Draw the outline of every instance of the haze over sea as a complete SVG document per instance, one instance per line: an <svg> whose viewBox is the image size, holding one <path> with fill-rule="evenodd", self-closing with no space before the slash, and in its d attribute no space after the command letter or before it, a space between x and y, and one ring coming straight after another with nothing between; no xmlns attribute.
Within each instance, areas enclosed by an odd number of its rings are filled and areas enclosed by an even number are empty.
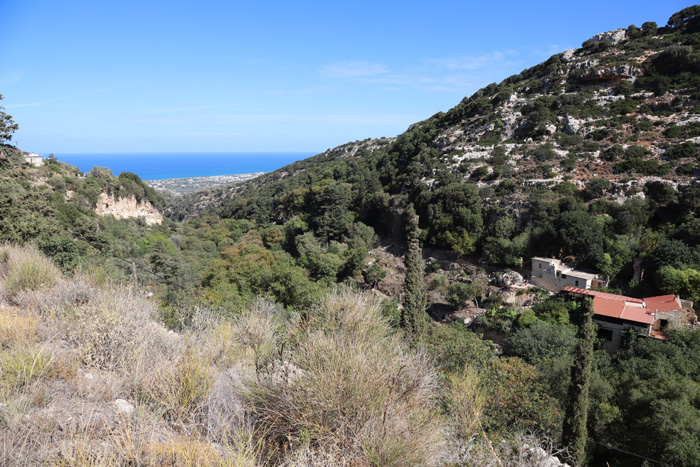
<svg viewBox="0 0 700 467"><path fill-rule="evenodd" d="M306 152L232 152L228 153L100 153L96 154L78 153L53 154L60 160L79 167L82 172L89 172L94 166L107 167L117 176L122 172L131 172L136 174L144 180L152 180L252 173L273 171L296 161L307 158L315 154Z"/></svg>

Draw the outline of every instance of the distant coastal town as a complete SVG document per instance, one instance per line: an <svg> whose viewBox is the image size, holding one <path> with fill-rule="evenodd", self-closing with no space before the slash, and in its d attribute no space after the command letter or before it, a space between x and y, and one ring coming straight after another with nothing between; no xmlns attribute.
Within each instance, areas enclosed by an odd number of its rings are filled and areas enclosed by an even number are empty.
<svg viewBox="0 0 700 467"><path fill-rule="evenodd" d="M255 178L266 172L257 172L259 173L239 174L225 175L198 177L178 178L144 181L157 191L179 196L193 192L212 188L233 183L242 182Z"/></svg>

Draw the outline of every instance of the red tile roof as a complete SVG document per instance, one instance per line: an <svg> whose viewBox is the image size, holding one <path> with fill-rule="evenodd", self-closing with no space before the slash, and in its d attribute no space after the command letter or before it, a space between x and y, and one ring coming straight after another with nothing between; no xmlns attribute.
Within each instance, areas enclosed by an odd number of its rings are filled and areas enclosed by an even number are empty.
<svg viewBox="0 0 700 467"><path fill-rule="evenodd" d="M643 324L652 324L654 321L654 313L649 314L647 309L627 303L618 299L610 299L606 297L595 296L593 300L594 315L605 316Z"/></svg>
<svg viewBox="0 0 700 467"><path fill-rule="evenodd" d="M644 304L644 301L641 299L635 298L614 294L597 291L586 289L582 289L570 286L566 286L561 290L566 292L577 293L591 296L595 298L603 298L609 300L627 302L640 304Z"/></svg>
<svg viewBox="0 0 700 467"><path fill-rule="evenodd" d="M599 315L617 318L620 318L622 312L625 307L625 303L623 301L611 300L600 297L595 297L593 300L594 314Z"/></svg>
<svg viewBox="0 0 700 467"><path fill-rule="evenodd" d="M645 308L641 308L636 306L631 306L626 304L620 316L620 318L624 320L647 324L651 324L655 321L655 317L654 313Z"/></svg>
<svg viewBox="0 0 700 467"><path fill-rule="evenodd" d="M575 293L593 297L594 315L605 316L616 318L628 321L646 324L652 324L655 320L656 312L668 312L682 310L681 304L677 296L673 295L666 295L641 299L574 287L567 286L562 289L563 292Z"/></svg>
<svg viewBox="0 0 700 467"><path fill-rule="evenodd" d="M683 308L675 295L663 295L665 296L650 297L644 299L647 308L652 311L665 312L680 310Z"/></svg>

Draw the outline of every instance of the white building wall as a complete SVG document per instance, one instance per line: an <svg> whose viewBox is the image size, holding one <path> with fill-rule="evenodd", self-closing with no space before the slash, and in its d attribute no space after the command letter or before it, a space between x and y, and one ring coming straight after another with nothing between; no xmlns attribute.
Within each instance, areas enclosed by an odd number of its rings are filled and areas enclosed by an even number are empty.
<svg viewBox="0 0 700 467"><path fill-rule="evenodd" d="M533 259L532 264L531 282L535 285L545 288L551 291L558 292L564 287L569 286L587 289L591 288L592 279L577 276L576 271L562 274L562 269L569 270L566 267L562 268L560 263Z"/></svg>

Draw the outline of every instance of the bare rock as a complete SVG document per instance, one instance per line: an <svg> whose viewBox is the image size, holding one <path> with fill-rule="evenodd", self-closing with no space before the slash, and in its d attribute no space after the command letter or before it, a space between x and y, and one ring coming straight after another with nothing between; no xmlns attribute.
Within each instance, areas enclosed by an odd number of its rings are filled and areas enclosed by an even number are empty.
<svg viewBox="0 0 700 467"><path fill-rule="evenodd" d="M564 62L568 62L572 60L577 50L578 49L570 49L560 54L560 59Z"/></svg>
<svg viewBox="0 0 700 467"><path fill-rule="evenodd" d="M643 70L639 67L625 64L611 67L606 67L593 70L581 78L581 82L585 83L596 82L608 82L610 81L619 82L625 79L635 79L643 75Z"/></svg>
<svg viewBox="0 0 700 467"><path fill-rule="evenodd" d="M123 414L127 416L131 416L134 413L135 409L134 405L123 399L116 399L112 403L116 409L119 414Z"/></svg>
<svg viewBox="0 0 700 467"><path fill-rule="evenodd" d="M96 214L100 216L113 215L116 219L133 218L143 218L147 225L158 225L162 223L163 216L150 202L137 200L135 196L131 196L116 198L112 195L103 192L99 195L95 209Z"/></svg>
<svg viewBox="0 0 700 467"><path fill-rule="evenodd" d="M566 116L565 121L566 126L565 127L564 132L570 135L574 135L581 134L583 126L581 121L571 116Z"/></svg>
<svg viewBox="0 0 700 467"><path fill-rule="evenodd" d="M597 42L608 41L615 45L627 39L627 33L626 29L618 29L612 31L604 32L595 35L589 40L594 43Z"/></svg>
<svg viewBox="0 0 700 467"><path fill-rule="evenodd" d="M497 276L494 280L495 284L501 287L505 287L524 283L524 279L522 275L514 271L508 271L510 272L505 272Z"/></svg>

